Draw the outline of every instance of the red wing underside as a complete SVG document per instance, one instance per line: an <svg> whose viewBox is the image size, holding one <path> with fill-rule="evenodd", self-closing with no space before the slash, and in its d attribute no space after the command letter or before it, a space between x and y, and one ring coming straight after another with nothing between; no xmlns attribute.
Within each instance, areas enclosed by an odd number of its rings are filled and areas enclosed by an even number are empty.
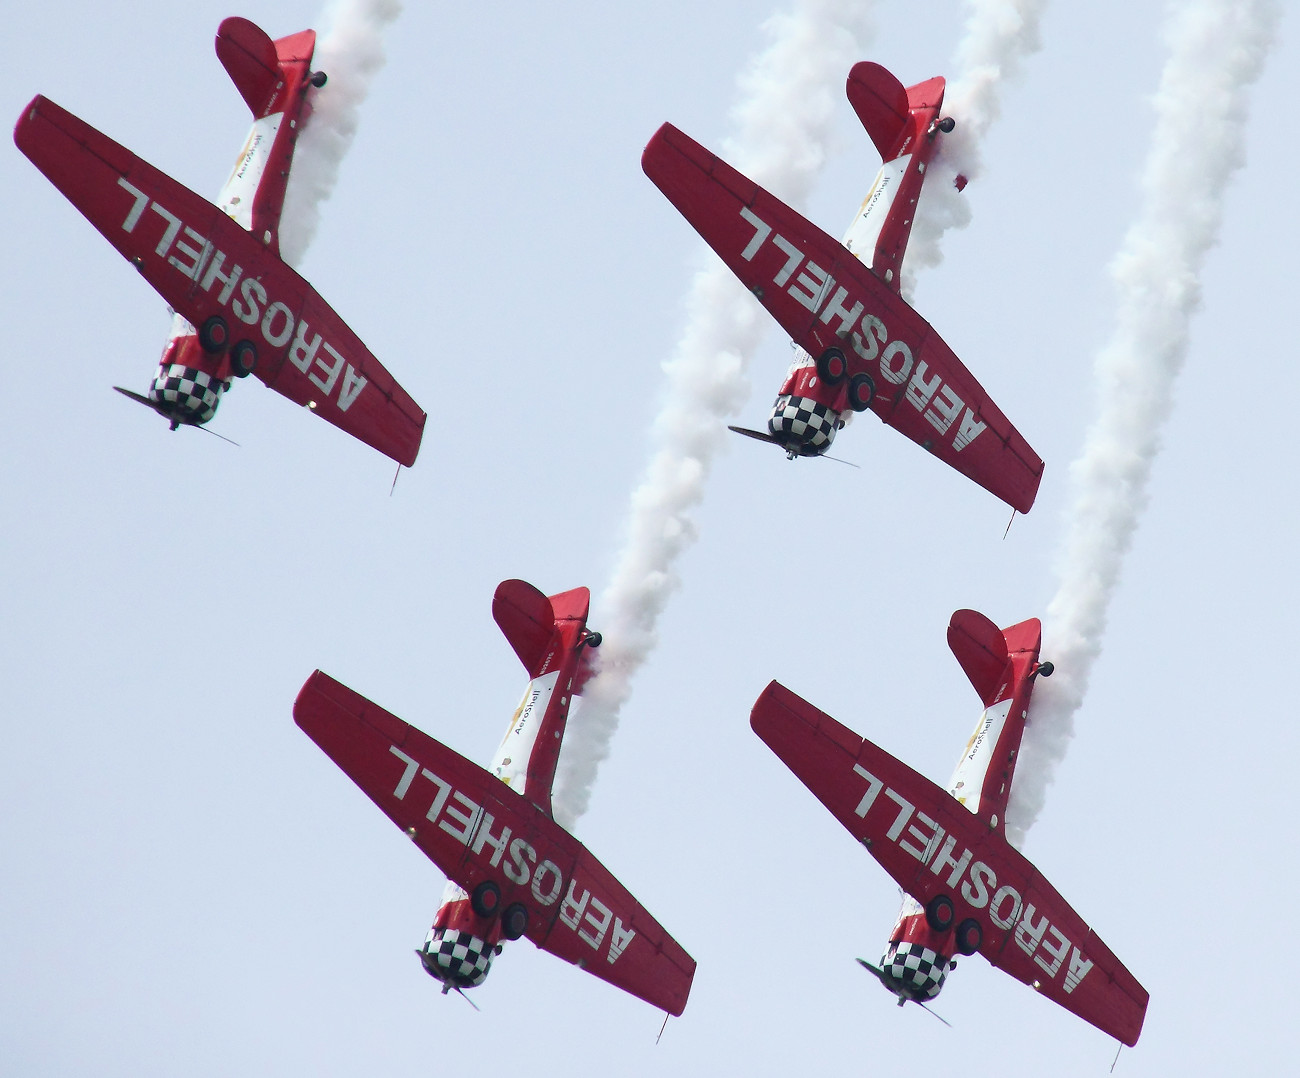
<svg viewBox="0 0 1300 1078"><path fill-rule="evenodd" d="M870 408L885 422L1019 511L1028 512L1037 492L1044 464L948 346L915 311L838 242L671 125L665 123L647 145L642 161L644 171L793 339L815 357L833 346L845 352L850 375L863 371L872 378L877 390Z"/></svg>
<svg viewBox="0 0 1300 1078"><path fill-rule="evenodd" d="M1137 1043L1149 995L1091 929L1024 857L939 787L774 681L754 704L751 727L907 893L923 904L939 893L948 895L956 907L956 923L973 916L984 935L980 952L994 965L1126 1044Z"/></svg>
<svg viewBox="0 0 1300 1078"><path fill-rule="evenodd" d="M141 274L174 310L196 326L218 314L229 324L233 340L251 340L257 352L256 376L271 388L404 465L411 466L418 452L426 415L336 313L307 282L216 207L50 101L38 96L26 108L13 133L18 147Z"/></svg>
<svg viewBox="0 0 1300 1078"><path fill-rule="evenodd" d="M467 890L490 878L501 887L503 908L518 901L528 910L527 937L541 948L674 1015L683 1013L696 963L586 848L538 809L481 768L318 671L305 683L294 706L295 721L448 877Z"/></svg>

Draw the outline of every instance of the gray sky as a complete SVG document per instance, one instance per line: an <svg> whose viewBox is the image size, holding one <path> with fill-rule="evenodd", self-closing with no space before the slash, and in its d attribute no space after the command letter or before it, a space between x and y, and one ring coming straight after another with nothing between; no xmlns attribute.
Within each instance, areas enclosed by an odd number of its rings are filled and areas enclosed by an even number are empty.
<svg viewBox="0 0 1300 1078"><path fill-rule="evenodd" d="M1094 412L1092 360L1113 326L1116 296L1106 268L1135 212L1163 53L1158 2L1048 5L1041 40L984 144L985 174L967 189L973 224L944 238L943 265L920 274L914 301L1048 462L1037 506L1003 541L1004 506L869 417L841 433L834 452L862 466L796 461L738 438L719 456L656 648L638 678L578 835L700 962L690 1004L655 1046L659 1013L524 943L507 948L470 1006L439 995L413 955L436 908L443 878L291 722L300 683L318 666L474 760L488 759L527 677L489 616L495 583L518 575L549 592L607 581L642 467L700 242L639 170L640 148L664 119L716 149L731 131L736 75L763 43L764 4L593 5L561 2L405 11L302 270L430 414L421 458L389 498L389 461L254 383L234 387L213 425L241 446L167 427L108 388L146 388L169 324L162 302L15 149L0 154L0 188L10 209L1 279L10 345L0 425L6 529L0 676L10 702L0 769L0 920L10 931L0 972L0 1075L419 1074L504 1065L541 1075L779 1073L825 1066L855 1073L912 1059L986 1075L1104 1074L1115 1042L977 959L962 960L935 1007L955 1028L897 1007L852 958L878 958L897 907L897 889L747 728L749 706L773 676L940 783L950 772L980 705L943 641L950 612L971 605L1003 625L1041 614L1054 591L1068 468ZM1245 169L1234 179L1150 493L1071 746L1024 851L1151 991L1145 1031L1117 1074L1270 1073L1290 1067L1296 830L1283 798L1299 741L1289 688L1300 628L1287 612L1297 586L1291 402L1300 392L1288 336L1296 219L1279 201L1300 165L1288 110L1300 73L1289 21L1251 100ZM211 50L224 5L144 3L130 14L57 0L11 16L0 97L9 118L40 91L199 192L215 196L247 129L248 113ZM874 41L864 52L910 82L951 71L963 6L878 0ZM839 235L876 172L877 155L842 98L830 156L807 212ZM755 390L739 421L760 425L789 357L775 325L749 371ZM318 2L281 0L244 12L277 37L320 22Z"/></svg>

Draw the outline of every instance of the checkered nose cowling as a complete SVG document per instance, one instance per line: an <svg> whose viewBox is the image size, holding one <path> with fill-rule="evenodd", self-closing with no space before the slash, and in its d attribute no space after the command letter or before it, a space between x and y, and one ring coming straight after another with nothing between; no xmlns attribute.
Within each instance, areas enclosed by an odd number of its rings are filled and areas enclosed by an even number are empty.
<svg viewBox="0 0 1300 1078"><path fill-rule="evenodd" d="M187 423L205 424L212 419L217 409L221 394L230 384L201 370L173 363L163 363L159 367L149 391L149 397L173 417Z"/></svg>
<svg viewBox="0 0 1300 1078"><path fill-rule="evenodd" d="M434 929L429 934L421 953L421 960L427 972L445 983L459 987L473 987L479 985L487 976L493 957L493 948L484 940L470 934L452 929Z"/></svg>
<svg viewBox="0 0 1300 1078"><path fill-rule="evenodd" d="M948 958L931 949L912 943L901 942L891 945L882 959L882 970L916 1001L931 1000L939 994L945 979L948 965Z"/></svg>
<svg viewBox="0 0 1300 1078"><path fill-rule="evenodd" d="M769 432L789 450L804 456L820 455L828 449L834 438L839 417L837 412L811 398L782 394L776 399L768 424Z"/></svg>

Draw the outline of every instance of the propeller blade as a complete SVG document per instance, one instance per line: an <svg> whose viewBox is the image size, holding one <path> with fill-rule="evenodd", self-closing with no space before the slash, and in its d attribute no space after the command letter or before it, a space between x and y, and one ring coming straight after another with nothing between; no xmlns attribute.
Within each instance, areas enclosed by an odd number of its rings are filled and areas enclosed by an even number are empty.
<svg viewBox="0 0 1300 1078"><path fill-rule="evenodd" d="M167 412L154 401L146 396L119 386L112 386L114 390L131 400L150 408L169 422L175 431L180 425L199 429L233 445L238 446L238 443L202 425L177 418Z"/></svg>
<svg viewBox="0 0 1300 1078"><path fill-rule="evenodd" d="M782 446L781 442L771 434L767 432L756 431L732 425L728 425L728 429L734 432L753 439L780 446Z"/></svg>
<svg viewBox="0 0 1300 1078"><path fill-rule="evenodd" d="M925 1004L918 1001L914 1001L919 1006L928 1013L935 1017L951 1029L953 1025Z"/></svg>
<svg viewBox="0 0 1300 1078"><path fill-rule="evenodd" d="M950 1023L924 1003L917 1000L910 1000L901 995L888 979L884 971L872 965L861 958L857 958L856 961L880 980L885 987L898 996L900 1007L906 1002L913 1002L946 1025L952 1028Z"/></svg>
<svg viewBox="0 0 1300 1078"><path fill-rule="evenodd" d="M787 454L792 458L799 455L770 433L752 430L732 425L728 425L729 430L738 434L760 441L775 445L786 450ZM860 466L844 459L821 454L826 459L846 464L855 468L860 468Z"/></svg>
<svg viewBox="0 0 1300 1078"><path fill-rule="evenodd" d="M159 407L156 402L146 396L119 386L112 386L114 390L128 398L147 407L161 415L165 418L169 418Z"/></svg>
<svg viewBox="0 0 1300 1078"><path fill-rule="evenodd" d="M883 970L876 967L861 958L855 959L859 964L870 972L887 987L891 987L886 979L886 975Z"/></svg>

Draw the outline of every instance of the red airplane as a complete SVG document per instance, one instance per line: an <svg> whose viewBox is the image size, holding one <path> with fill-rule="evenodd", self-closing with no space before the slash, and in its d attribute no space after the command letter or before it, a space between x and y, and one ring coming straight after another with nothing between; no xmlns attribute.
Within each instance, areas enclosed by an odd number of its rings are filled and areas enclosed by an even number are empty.
<svg viewBox="0 0 1300 1078"><path fill-rule="evenodd" d="M490 767L486 771L317 670L305 683L294 706L295 721L450 879L420 956L424 969L443 984L443 993L481 985L504 941L526 936L537 946L676 1016L686 1006L696 963L597 859L552 819L551 790L571 701L581 690L589 671L584 648L599 646L600 635L585 628L590 599L588 588L579 588L549 597L523 581L509 580L497 586L492 615L528 671L531 679Z"/></svg>
<svg viewBox="0 0 1300 1078"><path fill-rule="evenodd" d="M952 615L947 642L986 706L946 791L774 681L763 691L750 716L754 731L873 856L905 892L904 903L879 969L859 959L900 1001L926 1002L939 994L955 955L981 953L989 962L1131 1047L1137 1042L1149 994L1037 870L1006 840L1004 819L1035 676L1051 674L1051 663L1039 663L1040 623L1035 618L1001 630L981 614L964 609Z"/></svg>
<svg viewBox="0 0 1300 1078"><path fill-rule="evenodd" d="M254 374L267 385L407 467L418 453L426 415L311 285L280 259L278 233L283 202L297 137L311 115L311 89L325 85L325 73L310 71L316 32L308 30L274 41L247 19L228 18L219 25L215 51L255 117L250 134L214 206L41 95L26 106L13 132L16 145L167 301L174 313L172 330L148 396L116 387L119 392L158 411L176 427L207 424L233 378Z"/></svg>
<svg viewBox="0 0 1300 1078"><path fill-rule="evenodd" d="M885 162L842 244L668 123L662 126L643 151L642 169L793 339L796 355L776 398L766 432L730 429L783 447L789 458L823 455L852 413L868 410L1022 513L1032 508L1044 464L943 340L899 295L900 270L924 177L941 133L953 130L954 120L939 117L945 86L940 76L907 89L878 64L863 62L853 66L847 81L847 96Z"/></svg>

